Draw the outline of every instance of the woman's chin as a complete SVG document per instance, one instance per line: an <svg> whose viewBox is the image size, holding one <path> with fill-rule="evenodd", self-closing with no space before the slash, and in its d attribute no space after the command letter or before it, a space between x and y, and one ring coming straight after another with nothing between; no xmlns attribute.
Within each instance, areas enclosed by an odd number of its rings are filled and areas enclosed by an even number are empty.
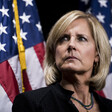
<svg viewBox="0 0 112 112"><path fill-rule="evenodd" d="M64 66L60 68L61 71L65 71L68 72L66 71L70 72L71 71L72 72L79 71L78 68L77 68L73 66Z"/></svg>

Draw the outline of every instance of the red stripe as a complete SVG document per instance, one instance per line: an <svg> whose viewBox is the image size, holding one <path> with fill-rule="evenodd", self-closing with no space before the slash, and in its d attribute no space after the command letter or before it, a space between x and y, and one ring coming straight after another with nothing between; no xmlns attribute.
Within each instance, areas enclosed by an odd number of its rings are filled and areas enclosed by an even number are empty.
<svg viewBox="0 0 112 112"><path fill-rule="evenodd" d="M43 68L43 63L45 51L45 48L43 43L40 43L36 45L35 44L34 49L36 53L40 63Z"/></svg>
<svg viewBox="0 0 112 112"><path fill-rule="evenodd" d="M14 99L17 94L19 94L19 91L17 82L14 74L11 67L10 66L8 62L9 61L5 61L2 63L0 63L0 83L6 92L10 100L13 102Z"/></svg>
<svg viewBox="0 0 112 112"><path fill-rule="evenodd" d="M23 72L23 83L25 88L25 92L26 91L32 90L31 86L29 82L28 77L25 69Z"/></svg>
<svg viewBox="0 0 112 112"><path fill-rule="evenodd" d="M105 97L105 95L103 91L96 91L98 94L104 97Z"/></svg>

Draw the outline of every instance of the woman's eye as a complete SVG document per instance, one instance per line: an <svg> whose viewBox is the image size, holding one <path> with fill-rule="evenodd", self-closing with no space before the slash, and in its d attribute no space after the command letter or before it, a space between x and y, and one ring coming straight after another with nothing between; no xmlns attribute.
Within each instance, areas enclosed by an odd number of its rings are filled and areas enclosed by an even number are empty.
<svg viewBox="0 0 112 112"><path fill-rule="evenodd" d="M83 36L78 36L78 41L87 41L87 38Z"/></svg>
<svg viewBox="0 0 112 112"><path fill-rule="evenodd" d="M59 43L60 41L61 43L65 41L69 41L70 40L70 36L68 35L64 35L59 39Z"/></svg>

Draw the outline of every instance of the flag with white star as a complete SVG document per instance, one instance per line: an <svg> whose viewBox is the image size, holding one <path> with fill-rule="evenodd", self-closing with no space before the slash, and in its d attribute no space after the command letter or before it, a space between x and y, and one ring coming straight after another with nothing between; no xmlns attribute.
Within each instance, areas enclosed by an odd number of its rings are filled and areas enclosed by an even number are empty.
<svg viewBox="0 0 112 112"><path fill-rule="evenodd" d="M21 68L18 55L17 38L16 23L14 13L14 7L13 0L0 0L0 112L12 112L11 109L13 101L16 95L22 92L22 85ZM43 61L45 50L45 43L42 30L41 23L39 18L38 11L35 1L36 0L17 0L19 21L20 25L20 35L22 39L24 47L25 47L25 56L27 69L25 70L23 74L24 86L26 91L31 90L33 90L41 87L46 86L45 84L43 72Z"/></svg>
<svg viewBox="0 0 112 112"><path fill-rule="evenodd" d="M86 12L92 13L99 21L103 26L106 31L108 35L109 41L112 49L112 0L80 0L79 3L80 1L79 5L80 3L80 7L79 9ZM102 94L106 97L112 99L112 56L111 58L111 63L108 78L107 76L106 85L104 89L103 88L103 92Z"/></svg>

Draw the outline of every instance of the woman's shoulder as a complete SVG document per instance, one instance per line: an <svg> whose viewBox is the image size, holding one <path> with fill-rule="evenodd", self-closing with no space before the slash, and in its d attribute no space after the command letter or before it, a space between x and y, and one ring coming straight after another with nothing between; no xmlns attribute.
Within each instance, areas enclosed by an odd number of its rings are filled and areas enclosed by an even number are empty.
<svg viewBox="0 0 112 112"><path fill-rule="evenodd" d="M112 107L112 99L108 99L110 98L100 96L100 100L106 105L110 107L111 107ZM111 109L112 109L112 108L111 108Z"/></svg>
<svg viewBox="0 0 112 112"><path fill-rule="evenodd" d="M112 100L104 96L103 96L96 92L93 93L96 98L97 99L101 101L102 102L107 103L107 102L111 104L112 104Z"/></svg>
<svg viewBox="0 0 112 112"><path fill-rule="evenodd" d="M38 109L40 105L40 102L45 98L47 97L45 96L49 96L51 89L52 91L51 86L48 87L44 87L34 90L29 91L22 93L18 94L15 98L13 102L12 111L13 112L19 112L24 110L29 112L32 111L33 108L35 108L35 105Z"/></svg>
<svg viewBox="0 0 112 112"><path fill-rule="evenodd" d="M41 98L49 94L52 89L51 90L51 86L47 86L49 87L42 87L35 90L28 91L23 93L21 93L15 97L23 97L30 100L30 101L34 99L38 98L38 101L42 99Z"/></svg>
<svg viewBox="0 0 112 112"><path fill-rule="evenodd" d="M102 96L96 92L93 92L93 94L100 107L103 111L105 110L107 112L112 112L112 100L107 98L103 96Z"/></svg>

